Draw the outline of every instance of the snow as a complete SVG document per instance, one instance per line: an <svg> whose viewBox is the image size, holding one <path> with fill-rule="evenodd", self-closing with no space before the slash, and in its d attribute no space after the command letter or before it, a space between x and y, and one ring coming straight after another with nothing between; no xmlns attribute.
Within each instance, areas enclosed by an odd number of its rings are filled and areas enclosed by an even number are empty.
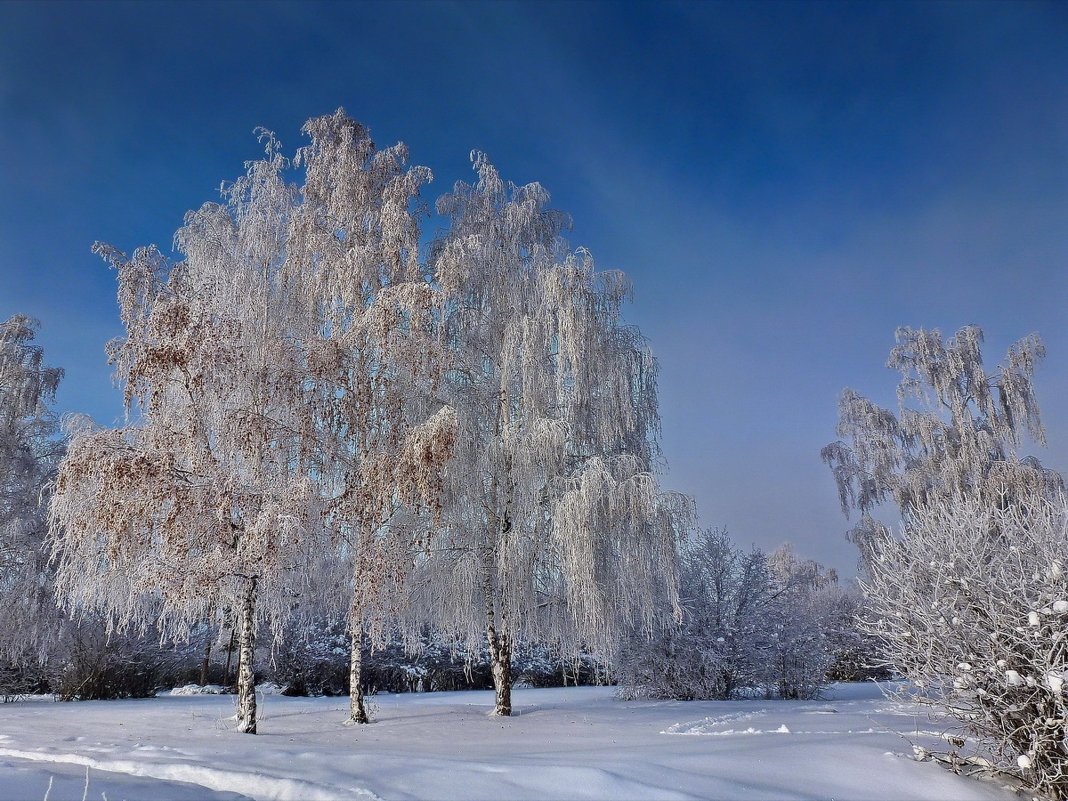
<svg viewBox="0 0 1068 801"><path fill-rule="evenodd" d="M230 690L220 685L210 684L206 685L188 684L181 687L174 688L168 692L172 696L213 695L225 694L230 692Z"/></svg>
<svg viewBox="0 0 1068 801"><path fill-rule="evenodd" d="M909 703L885 700L874 685L834 685L823 700L810 702L752 700L725 702L619 701L611 688L516 689L512 719L492 718L493 694L487 691L371 696L377 720L371 726L345 727L347 698L305 699L270 695L261 699L259 736L234 733L234 697L206 694L162 696L154 699L60 704L33 700L0 706L0 801L43 799L52 776L51 801L81 800L89 767L88 798L166 801L261 799L512 799L535 798L584 799L632 798L655 799L916 799L1010 801L1014 794L997 784L954 775L934 763L914 761L906 735L933 748L945 727Z"/></svg>

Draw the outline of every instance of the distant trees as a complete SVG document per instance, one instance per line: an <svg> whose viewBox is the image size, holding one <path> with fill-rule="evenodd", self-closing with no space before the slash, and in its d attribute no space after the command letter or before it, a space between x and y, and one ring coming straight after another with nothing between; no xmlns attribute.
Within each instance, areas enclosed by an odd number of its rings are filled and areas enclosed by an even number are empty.
<svg viewBox="0 0 1068 801"><path fill-rule="evenodd" d="M732 543L725 529L707 529L684 544L680 556L680 601L683 611L681 622L650 639L634 635L621 659L621 682L623 695L683 699L725 699L756 696L791 698L816 697L853 624L848 614L841 614L841 589L834 574L814 562L797 560L788 544L768 556L758 550L744 552Z"/></svg>
<svg viewBox="0 0 1068 801"><path fill-rule="evenodd" d="M676 597L675 540L688 518L690 504L679 496L661 493L652 471L658 423L655 364L639 332L620 322L620 308L629 290L622 274L596 272L588 252L568 253L560 235L568 219L548 206L549 196L539 184L506 184L484 154L474 153L477 184L460 183L438 201L438 212L449 217L450 229L433 247L434 278L444 294L440 325L450 358L442 390L459 417L455 455L449 471L442 520L420 561L414 580L413 617L473 646L484 636L491 656L497 715L511 712L511 654L516 641L548 641L567 651L581 646L612 650L624 625L649 631L657 624L657 596Z"/></svg>
<svg viewBox="0 0 1068 801"><path fill-rule="evenodd" d="M901 328L889 364L902 372L897 416L848 391L843 394L839 434L852 440L829 445L823 455L835 474L844 510L858 509L864 517L854 534L865 560L866 628L879 641L887 662L912 681L917 699L939 706L956 719L964 735L947 759L1016 774L1036 789L1055 798L1068 798L1068 772L1063 685L1068 676L1068 659L1063 636L1068 613L1068 584L1063 571L1068 513L1061 476L1018 454L1025 433L1040 444L1044 438L1032 382L1035 364L1045 351L1035 335L1013 345L1004 364L993 375L984 372L980 350L982 331L969 326L944 343L937 332ZM883 500L897 504L902 520L899 535L874 522L868 511Z"/></svg>

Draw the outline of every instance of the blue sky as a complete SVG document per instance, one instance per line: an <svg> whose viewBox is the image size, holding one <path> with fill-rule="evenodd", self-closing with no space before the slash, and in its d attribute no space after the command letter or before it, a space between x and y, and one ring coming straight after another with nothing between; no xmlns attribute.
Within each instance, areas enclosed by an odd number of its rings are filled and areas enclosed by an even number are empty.
<svg viewBox="0 0 1068 801"><path fill-rule="evenodd" d="M49 362L67 368L58 406L113 424L123 414L102 347L120 333L112 273L88 251L95 239L127 249L154 242L167 246L185 211L199 206L259 152L252 128L269 126L293 149L304 119L343 106L384 145L402 139L435 174L430 200L468 174L468 151L486 150L507 179L542 182L576 222L571 242L589 247L601 267L624 269L635 282L636 298L627 316L643 328L660 359L667 485L694 494L704 523L727 525L738 542L770 548L790 539L801 552L851 573L856 559L820 448L834 437L837 395L847 385L890 406L897 378L883 367L897 325L936 327L947 333L972 322L986 329L988 362L996 363L1012 340L1038 330L1050 350L1037 379L1050 445L1039 457L1056 468L1068 469L1068 52L1068 5L1020 3L457 3L0 3L0 318L19 311L38 317Z"/></svg>

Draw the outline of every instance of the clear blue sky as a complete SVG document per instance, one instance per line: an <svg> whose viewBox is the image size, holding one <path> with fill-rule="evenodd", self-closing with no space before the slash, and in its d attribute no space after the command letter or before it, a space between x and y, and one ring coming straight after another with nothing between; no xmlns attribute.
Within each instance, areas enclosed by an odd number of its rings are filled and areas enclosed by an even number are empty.
<svg viewBox="0 0 1068 801"><path fill-rule="evenodd" d="M1022 3L751 3L206 3L0 2L0 318L21 311L39 318L49 361L68 370L58 405L110 424L122 418L103 344L120 333L112 275L88 250L98 238L128 250L147 242L168 245L186 210L197 207L260 152L251 130L269 126L293 149L303 120L343 106L385 145L402 138L436 176L431 199L468 173L468 150L479 147L516 183L539 179L576 221L572 242L589 246L600 266L625 269L637 287L629 318L643 327L662 363L661 393L668 485L695 495L704 523L727 525L738 541L770 548L791 539L799 551L851 573L856 559L819 448L834 437L837 395L847 384L889 406L897 379L883 367L897 325L937 327L948 333L969 322L985 327L991 364L1018 337L1038 330L1050 349L1038 383L1051 446L1039 456L1056 468L1068 464L1068 5Z"/></svg>

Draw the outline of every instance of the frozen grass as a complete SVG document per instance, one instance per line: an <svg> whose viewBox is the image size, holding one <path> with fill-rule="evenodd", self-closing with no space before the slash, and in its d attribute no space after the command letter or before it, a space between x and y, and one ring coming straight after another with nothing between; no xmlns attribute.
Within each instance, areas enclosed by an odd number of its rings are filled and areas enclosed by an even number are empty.
<svg viewBox="0 0 1068 801"><path fill-rule="evenodd" d="M912 761L910 745L899 734L912 734L920 743L939 737L940 725L911 705L885 700L873 685L835 685L824 700L811 702L752 701L716 702L618 701L610 688L521 689L515 692L513 719L490 718L493 694L476 692L375 696L379 721L369 726L345 727L346 699L264 698L258 737L233 733L233 698L213 695L167 696L147 700L55 704L32 701L0 706L0 801L40 800L53 776L50 801L82 798L85 766L90 768L89 798L128 799L371 799L895 799L975 799L1008 801L1014 794L997 784L953 775L937 765Z"/></svg>

